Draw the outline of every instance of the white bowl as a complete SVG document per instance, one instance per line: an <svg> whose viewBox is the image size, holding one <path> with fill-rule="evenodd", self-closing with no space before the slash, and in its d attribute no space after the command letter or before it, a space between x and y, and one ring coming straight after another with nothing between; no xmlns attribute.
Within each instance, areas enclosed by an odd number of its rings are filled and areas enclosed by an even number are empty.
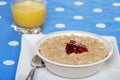
<svg viewBox="0 0 120 80"><path fill-rule="evenodd" d="M110 43L98 35L92 33L80 31L58 31L60 32L56 32L49 34L43 38L39 40L39 41L36 47L36 51L38 56L42 59L43 59L44 62L48 70L57 75L62 77L71 78L81 78L89 76L93 74L94 74L99 71L107 59L108 60L110 58L113 52L113 49ZM97 62L91 64L79 65L71 65L63 64L55 62L52 61L47 59L40 54L38 50L39 49L39 45L45 40L48 38L60 35L70 35L73 34L80 36L87 36L97 39L101 41L105 44L106 48L110 49L109 50L109 52L108 56L101 60Z"/></svg>

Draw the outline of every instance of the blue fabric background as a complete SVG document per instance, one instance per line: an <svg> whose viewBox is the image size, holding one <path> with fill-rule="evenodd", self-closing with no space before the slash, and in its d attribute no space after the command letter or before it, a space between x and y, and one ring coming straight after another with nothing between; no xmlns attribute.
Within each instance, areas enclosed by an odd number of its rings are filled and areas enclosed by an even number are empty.
<svg viewBox="0 0 120 80"><path fill-rule="evenodd" d="M66 30L75 30L86 31L94 33L99 35L108 36L115 36L117 40L119 51L120 49L120 37L119 39L120 31L120 21L115 21L114 18L116 17L120 17L120 5L116 6L112 6L112 4L116 2L120 4L120 0L47 0L47 11L46 20L44 25L44 29L42 32L43 34L47 34L52 32ZM11 27L12 22L11 13L11 0L0 0L0 1L7 2L7 4L5 5L0 5L0 16L2 17L0 20L0 80L15 80L16 69L17 67L20 51L21 43L21 37L22 35L14 31ZM17 46L12 46L12 47L7 44L9 43L7 42L15 40L19 42L19 45ZM2 63L6 60L12 60L16 63L13 65L5 65ZM76 15L80 15L84 17L83 18L82 20L76 20L72 17ZM103 23L107 26L104 28L99 28L95 25L99 23ZM104 11L100 12L93 12L94 7L95 8L100 8ZM62 28L57 28L56 25L57 24L63 24L66 26ZM64 11L58 11L54 10L58 7L64 8ZM74 2L79 2L77 1L83 2L83 5L75 5Z"/></svg>

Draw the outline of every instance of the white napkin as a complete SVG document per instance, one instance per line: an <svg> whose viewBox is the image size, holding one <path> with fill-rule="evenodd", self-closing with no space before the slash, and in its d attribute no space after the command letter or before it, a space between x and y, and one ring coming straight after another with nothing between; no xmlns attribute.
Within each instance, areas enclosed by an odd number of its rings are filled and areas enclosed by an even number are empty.
<svg viewBox="0 0 120 80"><path fill-rule="evenodd" d="M105 64L100 71L93 75L85 78L79 79L70 79L64 78L57 76L49 71L45 68L41 68L37 69L35 74L34 76L34 80L120 80L120 59L118 50L116 41L115 37L111 36L113 37L109 36L103 36L103 38L105 38L107 40L112 44L114 48L114 52L112 56ZM31 60L34 55L36 55L34 50L35 46L36 45L38 40L43 37L45 36L41 34L39 35L34 35L36 34L32 35L26 34L22 36L21 50L18 66L16 74L16 80L25 80L25 79L32 68L30 65Z"/></svg>

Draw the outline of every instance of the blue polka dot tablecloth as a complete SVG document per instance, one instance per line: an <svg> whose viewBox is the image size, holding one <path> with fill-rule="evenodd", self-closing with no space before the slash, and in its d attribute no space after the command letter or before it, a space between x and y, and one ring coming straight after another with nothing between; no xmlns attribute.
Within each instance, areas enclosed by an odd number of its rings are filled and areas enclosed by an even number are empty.
<svg viewBox="0 0 120 80"><path fill-rule="evenodd" d="M98 34L98 35L109 36L115 36L117 40L119 51L120 49L120 7L120 0L47 0L47 9L46 20L44 25L44 29L42 32L43 34L47 34L52 32L66 30L73 30L86 31ZM12 29L11 7L11 1L13 0L0 0L0 80L15 80L15 78L16 70L20 53L21 48L21 34L19 34Z"/></svg>

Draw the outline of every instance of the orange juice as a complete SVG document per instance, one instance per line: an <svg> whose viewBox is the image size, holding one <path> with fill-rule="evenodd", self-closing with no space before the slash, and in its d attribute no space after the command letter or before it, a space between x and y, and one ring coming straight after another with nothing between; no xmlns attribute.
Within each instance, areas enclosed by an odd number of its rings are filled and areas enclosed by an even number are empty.
<svg viewBox="0 0 120 80"><path fill-rule="evenodd" d="M14 23L18 25L19 26L27 28L34 28L39 26L43 24L44 23L46 11L45 4L41 3L42 2L32 1L19 1L21 2L17 2L13 4L12 9L12 16Z"/></svg>

